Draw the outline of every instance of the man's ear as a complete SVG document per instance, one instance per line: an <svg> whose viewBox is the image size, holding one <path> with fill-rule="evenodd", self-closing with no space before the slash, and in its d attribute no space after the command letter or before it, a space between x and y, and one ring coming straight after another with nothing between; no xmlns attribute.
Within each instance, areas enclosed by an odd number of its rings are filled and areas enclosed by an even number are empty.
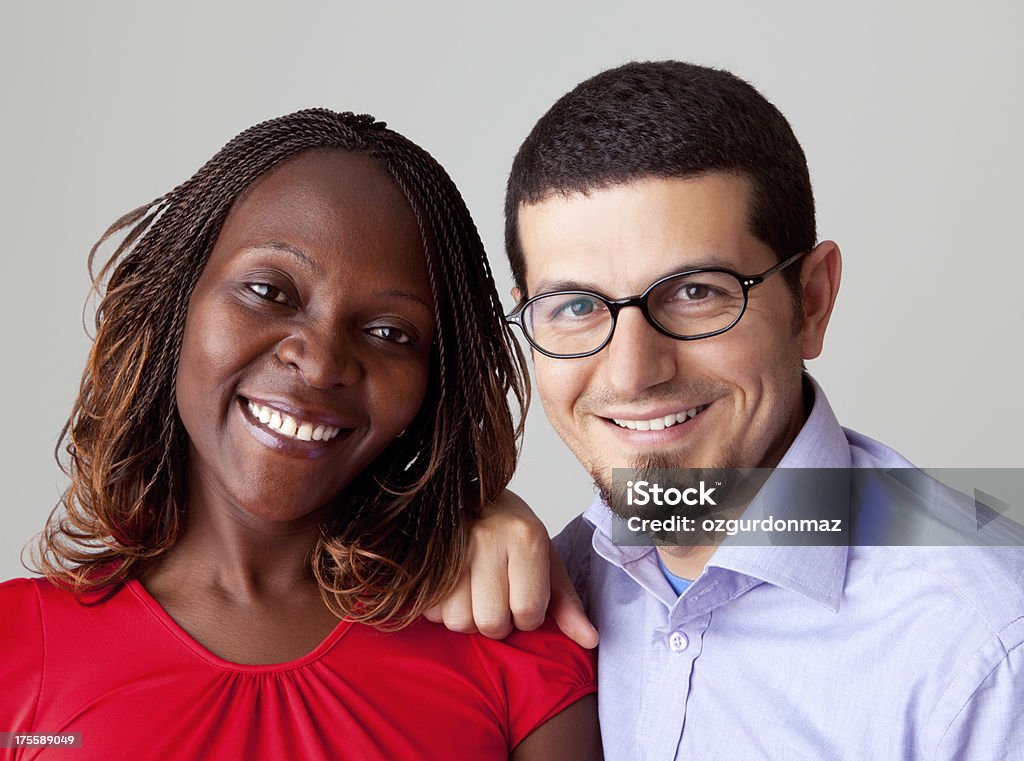
<svg viewBox="0 0 1024 761"><path fill-rule="evenodd" d="M521 299L521 291L516 287L511 288L511 295L514 303L518 304Z"/></svg>
<svg viewBox="0 0 1024 761"><path fill-rule="evenodd" d="M813 359L821 353L826 330L839 290L842 267L840 249L834 241L822 241L806 255L801 264L800 278L804 313L800 331L802 355L804 359Z"/></svg>

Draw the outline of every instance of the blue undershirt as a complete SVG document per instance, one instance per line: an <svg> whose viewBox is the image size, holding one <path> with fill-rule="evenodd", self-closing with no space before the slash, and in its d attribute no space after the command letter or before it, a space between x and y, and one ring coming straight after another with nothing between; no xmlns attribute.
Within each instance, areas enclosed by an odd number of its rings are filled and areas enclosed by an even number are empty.
<svg viewBox="0 0 1024 761"><path fill-rule="evenodd" d="M680 595L694 582L675 575L667 569L659 553L655 550L659 566L666 579L676 594Z"/></svg>

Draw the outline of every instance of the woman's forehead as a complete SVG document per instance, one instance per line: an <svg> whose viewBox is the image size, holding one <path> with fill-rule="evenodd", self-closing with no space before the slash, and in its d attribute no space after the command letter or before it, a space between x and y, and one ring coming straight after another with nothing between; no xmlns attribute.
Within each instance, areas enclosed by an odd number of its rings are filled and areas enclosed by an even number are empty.
<svg viewBox="0 0 1024 761"><path fill-rule="evenodd" d="M341 208L373 209L395 216L412 216L408 200L392 176L380 161L363 152L333 149L305 151L281 163L255 180L235 203L235 208L245 205L258 207L261 212L292 213L296 202L313 203L320 202L326 212Z"/></svg>
<svg viewBox="0 0 1024 761"><path fill-rule="evenodd" d="M294 249L319 263L321 269L329 269L337 260L358 265L362 276L391 277L400 275L407 285L419 282L424 290L429 290L420 229L407 197L381 163L363 153L337 150L303 153L268 172L232 208L221 229L210 262L215 268L241 251L256 248Z"/></svg>

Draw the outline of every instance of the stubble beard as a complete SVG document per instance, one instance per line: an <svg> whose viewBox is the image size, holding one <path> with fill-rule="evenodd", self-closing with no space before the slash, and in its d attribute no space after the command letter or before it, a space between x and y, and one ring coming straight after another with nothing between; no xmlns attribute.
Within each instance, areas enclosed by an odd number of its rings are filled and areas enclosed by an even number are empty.
<svg viewBox="0 0 1024 761"><path fill-rule="evenodd" d="M635 482L642 480L667 488L683 490L694 488L700 491L700 484L715 485L715 501L721 504L730 494L729 485L736 480L731 476L738 466L732 452L725 453L719 465L694 467L680 461L680 457L671 453L659 453L651 452L631 456L626 467L631 470L630 479ZM664 519L682 513L680 506L650 504L643 506L627 503L626 484L624 480L613 481L611 468L600 468L591 472L600 497L615 515L623 519L634 517L645 519ZM703 506L685 507L685 515L699 520L720 511L719 507L709 505Z"/></svg>
<svg viewBox="0 0 1024 761"><path fill-rule="evenodd" d="M671 488L683 491L691 488L701 492L701 484L714 489L714 505L674 505L649 503L642 506L628 503L626 479L613 480L611 468L601 468L591 472L600 497L616 517L625 520L635 517L645 520L659 520L670 526L672 517L693 519L692 529L684 533L666 530L646 532L657 545L684 547L715 546L724 538L716 532L703 530L704 520L738 517L756 494L766 477L763 471L740 469L735 451L731 449L723 454L717 466L689 467L677 453L642 453L629 458L629 480L635 482L643 480L667 489Z"/></svg>

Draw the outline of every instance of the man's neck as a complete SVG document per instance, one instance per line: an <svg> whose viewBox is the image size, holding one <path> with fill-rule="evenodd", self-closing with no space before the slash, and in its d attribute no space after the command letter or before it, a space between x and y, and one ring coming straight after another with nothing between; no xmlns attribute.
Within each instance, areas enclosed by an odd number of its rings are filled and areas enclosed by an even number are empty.
<svg viewBox="0 0 1024 761"><path fill-rule="evenodd" d="M717 548L717 545L707 545L705 546L679 546L657 547L657 551L663 563L670 573L683 579L694 580L699 576Z"/></svg>

